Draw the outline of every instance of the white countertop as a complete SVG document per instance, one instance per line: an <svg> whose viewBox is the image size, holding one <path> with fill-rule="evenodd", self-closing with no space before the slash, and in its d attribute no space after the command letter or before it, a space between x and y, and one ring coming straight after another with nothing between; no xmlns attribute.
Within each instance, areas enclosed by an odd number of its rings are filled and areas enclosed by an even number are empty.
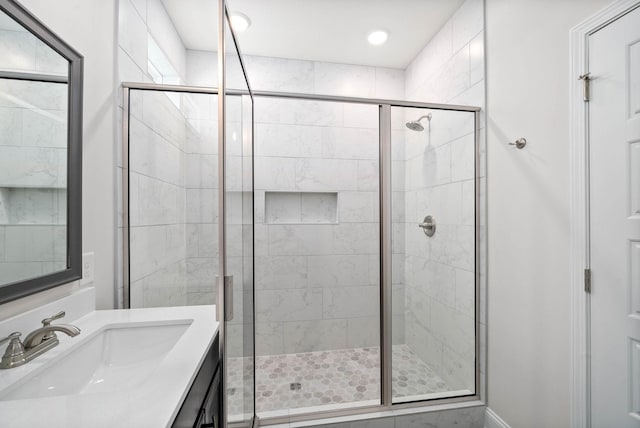
<svg viewBox="0 0 640 428"><path fill-rule="evenodd" d="M218 331L218 323L215 319L215 305L203 306L93 311L71 323L81 329L82 333L73 339L58 333L61 344L19 368L0 370L0 394L36 372L43 366L59 359L109 324L140 323L179 320L192 320L191 324L162 361L154 375L138 387L124 393L98 393L60 396L32 399L10 400L4 397L0 403L0 427L23 428L45 427L50 428L91 428L95 427L116 428L147 428L166 427L171 425Z"/></svg>

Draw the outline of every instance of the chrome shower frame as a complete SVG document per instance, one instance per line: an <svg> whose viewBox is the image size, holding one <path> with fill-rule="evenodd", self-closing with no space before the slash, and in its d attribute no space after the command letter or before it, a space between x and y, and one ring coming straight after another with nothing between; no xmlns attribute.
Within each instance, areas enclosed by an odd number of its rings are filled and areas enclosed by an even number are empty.
<svg viewBox="0 0 640 428"><path fill-rule="evenodd" d="M380 225L380 332L381 356L381 403L376 405L353 406L347 409L328 411L310 412L285 416L260 419L256 416L256 424L260 426L299 422L334 417L352 416L370 413L388 412L389 418L394 410L424 408L454 403L475 406L484 405L486 384L481 378L486 362L485 356L481 355L480 338L486 336L482 330L481 321L486 314L485 308L481 307L481 301L486 301L481 294L486 292L486 267L483 262L486 258L486 249L482 234L486 229L485 206L480 199L484 192L482 158L481 153L485 151L481 144L481 108L472 106L415 102L410 101L336 96L253 90L253 98L275 98L377 105L379 109L379 167L380 189L379 193ZM470 395L393 404L392 399L392 369L391 365L392 337L392 280L391 276L392 258L391 179L391 107L423 108L433 110L474 113L475 159L474 166L475 201L475 332L475 393ZM129 90L167 91L218 95L217 88L176 85L124 82L125 105L128 106ZM124 265L124 285L125 307L128 307L129 286L128 269L129 242L125 226L123 243ZM129 152L128 119L128 109L125 108L123 122L123 152L125 156ZM128 219L128 165L123 170L124 217ZM226 95L249 95L249 91L227 90ZM219 171L220 176L225 171Z"/></svg>

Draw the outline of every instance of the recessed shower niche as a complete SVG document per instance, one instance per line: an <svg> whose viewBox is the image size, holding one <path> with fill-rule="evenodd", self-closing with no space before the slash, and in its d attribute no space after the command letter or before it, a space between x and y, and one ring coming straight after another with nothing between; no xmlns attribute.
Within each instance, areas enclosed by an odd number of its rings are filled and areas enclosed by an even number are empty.
<svg viewBox="0 0 640 428"><path fill-rule="evenodd" d="M265 223L270 224L334 224L338 223L337 207L338 207L338 194L335 192L265 192Z"/></svg>

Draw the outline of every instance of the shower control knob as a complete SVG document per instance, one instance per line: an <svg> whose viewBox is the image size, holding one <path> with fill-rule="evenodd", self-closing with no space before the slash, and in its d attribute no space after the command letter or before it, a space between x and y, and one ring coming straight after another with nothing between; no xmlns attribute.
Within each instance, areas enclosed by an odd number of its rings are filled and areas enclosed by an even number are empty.
<svg viewBox="0 0 640 428"><path fill-rule="evenodd" d="M422 228L426 236L431 237L435 234L436 228L435 220L434 220L432 216L428 215L424 219L422 223L418 224L418 227Z"/></svg>

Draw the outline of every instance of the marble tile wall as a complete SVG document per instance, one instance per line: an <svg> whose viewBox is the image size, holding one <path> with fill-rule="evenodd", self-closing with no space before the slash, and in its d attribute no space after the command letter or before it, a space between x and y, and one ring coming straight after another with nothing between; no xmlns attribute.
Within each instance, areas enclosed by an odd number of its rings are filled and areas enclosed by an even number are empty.
<svg viewBox="0 0 640 428"><path fill-rule="evenodd" d="M131 158L138 170L131 173L131 198L137 202L130 205L131 219L140 222L131 236L132 254L135 246L141 261L132 271L132 302L134 297L144 306L178 304L215 304L215 286L218 258L218 214L217 97L213 95L195 94L172 95L148 92L144 93L132 91L130 128ZM147 45L152 37L179 75L181 84L199 85L197 72L217 74L215 54L207 70L187 59L189 52L184 47L160 0L121 0L119 12L119 81L150 82L151 78L147 71L148 56ZM253 202L246 200L242 183L252 182L241 175L245 172L241 147L230 140L228 151L231 156L229 170L240 174L228 174L227 181L231 193L228 197L231 218L237 212L244 213ZM243 220L229 226L229 269L234 273L235 285L244 286L248 263L243 252L251 235L243 225L247 218L240 216ZM227 117L232 118L228 123L230 139L241 136L239 106L229 100ZM236 314L242 314L243 292L239 288L235 294Z"/></svg>
<svg viewBox="0 0 640 428"><path fill-rule="evenodd" d="M367 284L363 271L377 271L377 256L358 253L369 247L367 230L377 207L377 189L365 183L377 181L377 165L374 160L376 116L363 114L364 107L306 101L290 108L283 100L257 99L256 104L256 187L257 353L264 354L313 351L318 345L288 339L298 336L317 336L325 332L336 339L317 340L326 349L354 346L369 346L378 341L378 334L369 327L374 318L361 317L372 304L363 299L363 313L357 306L342 310L331 302L350 298L379 283L377 277ZM472 363L444 364L458 356L445 346L445 340L468 352L473 330L473 259L469 257L469 245L473 231L473 174L472 115L443 117L431 136L444 147L426 156L417 151L418 145L405 147L405 139L416 138L403 132L404 114L400 113L394 119L393 145L394 155L394 206L403 208L394 211L394 229L398 237L394 243L394 342L403 343L411 335L416 346L422 349L429 332L423 328L431 318L415 306L424 293L418 279L409 294L405 282L428 275L438 298L433 301L440 320L430 325L440 339L437 363L458 386L471 376ZM406 70L395 70L284 59L244 56L254 89L264 90L390 98L478 105L483 106L482 1L469 0ZM353 222L357 225L335 225L331 234L322 233L324 225L300 224L279 225L263 224L264 191L288 191L319 192L337 190L339 195L338 216L340 223ZM444 215L451 216L439 231L459 244L454 250L436 245L434 261L405 254L413 242L415 222L406 220L405 210L418 213L413 204L422 189L432 187L437 195L431 198L447 209ZM215 66L215 60L210 53L189 51L188 58L190 79L201 84L215 85L217 76L204 66ZM435 170L436 176L421 177L420 163L425 161L449 166ZM441 273L456 259L461 265L451 268L454 275ZM405 188L405 181L410 185L414 181L418 187ZM449 327L453 318L461 327ZM327 283L334 294L326 291Z"/></svg>
<svg viewBox="0 0 640 428"><path fill-rule="evenodd" d="M338 103L257 98L255 104L255 187L256 323L256 353L264 355L379 345L378 166L378 114L377 107ZM404 70L252 56L244 55L253 90L293 92L401 99L404 95ZM187 78L190 84L217 86L216 53L187 50ZM329 209L322 203L306 214L301 199L312 199L319 194L334 194L337 200L334 212L321 215L336 220L318 225L319 209ZM280 197L299 198L300 204L279 203L281 222L265 219L265 192L278 192ZM398 342L404 338L404 311L399 304L396 320ZM231 62L228 85L235 87L243 82L234 80L239 74ZM395 132L403 139L402 125L399 117ZM403 284L397 284L398 295L404 300ZM402 198L404 193L398 190L397 197Z"/></svg>
<svg viewBox="0 0 640 428"><path fill-rule="evenodd" d="M215 304L215 287L218 259L218 212L217 96L198 94L171 95L155 92L131 91L130 148L131 172L130 176L131 254L131 290L132 306L160 306L188 304ZM147 71L149 38L153 39L180 77L180 83L199 85L197 72L217 74L215 54L208 70L186 60L189 53L184 47L160 0L121 0L119 12L119 81L150 82L151 78ZM251 231L246 229L247 211L252 212L252 201L247 200L244 185L251 182L241 144L240 104L228 100L229 153L228 202L230 224L228 230L228 267L234 278L234 311L236 315L229 328L233 329L243 322L242 311L245 300L245 279L254 277L249 270L252 266L243 250L250 247ZM228 345L229 355L236 355L249 340L238 340ZM121 113L123 101L119 94ZM120 284L119 291L122 300L122 288ZM118 175L122 173L120 161Z"/></svg>
<svg viewBox="0 0 640 428"><path fill-rule="evenodd" d="M474 271L475 267L474 237L475 229L474 206L474 175L475 147L473 114L435 111L431 123L431 135L406 130L405 161L405 254L404 265L406 304L406 343L453 388L474 390L475 341ZM406 99L413 100L469 105L484 107L483 6L482 0L467 0L409 66L406 71ZM433 215L438 223L435 237L427 238L415 227L427 215ZM422 112L412 110L404 112L407 120L415 120ZM481 146L482 159L481 166L484 161L484 150ZM479 176L484 177L484 169L480 169Z"/></svg>
<svg viewBox="0 0 640 428"><path fill-rule="evenodd" d="M162 92L132 91L131 96L132 109L130 119L130 146L129 153L130 175L130 252L131 306L138 307L185 305L186 301L186 213L185 162L186 120L182 114Z"/></svg>
<svg viewBox="0 0 640 428"><path fill-rule="evenodd" d="M368 106L355 108L339 103L257 99L256 104L256 236L262 238L256 241L256 293L257 351L259 355L304 352L379 345L379 290L378 271L379 247L377 149L377 106ZM270 198L275 194L299 198L297 205L280 200L278 217L287 221L273 221L273 213L266 210L265 191ZM306 206L302 201L323 193L335 195L336 204ZM312 218L322 216L322 209L333 210L324 216L335 220L320 224ZM307 207L311 211L308 216L302 214Z"/></svg>
<svg viewBox="0 0 640 428"><path fill-rule="evenodd" d="M215 258L217 253L214 208L216 198L215 182L209 179L215 176L216 155L205 142L216 131L211 119L215 116L215 97L182 95L170 98L166 93L146 91L132 91L130 101L130 245L131 307L140 307L183 305L189 303L213 303L213 294L202 285L215 275ZM121 0L119 4L119 28L118 53L119 81L151 82L147 72L148 56L148 39L153 37L184 82L186 74L186 51L160 0ZM118 142L118 178L122 173L121 141ZM119 92L120 119L122 115L123 98ZM123 290L119 283L119 296Z"/></svg>
<svg viewBox="0 0 640 428"><path fill-rule="evenodd" d="M217 114L217 96L194 94L184 98L187 109L186 113L187 123L187 143L185 164L186 192L187 274L187 304L215 304L215 283L218 261L218 214L217 209L218 197Z"/></svg>

